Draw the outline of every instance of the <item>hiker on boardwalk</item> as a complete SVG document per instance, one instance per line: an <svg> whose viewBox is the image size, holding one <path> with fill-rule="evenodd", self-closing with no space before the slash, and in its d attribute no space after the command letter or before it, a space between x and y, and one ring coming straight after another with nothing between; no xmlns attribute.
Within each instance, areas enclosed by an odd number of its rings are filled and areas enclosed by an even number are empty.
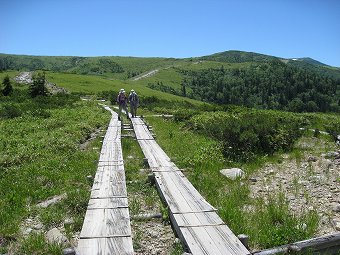
<svg viewBox="0 0 340 255"><path fill-rule="evenodd" d="M138 96L134 90L132 89L131 91L128 99L130 104L130 109L132 117L136 117L137 109L137 108L139 104L139 100Z"/></svg>
<svg viewBox="0 0 340 255"><path fill-rule="evenodd" d="M118 119L119 120L121 120L121 113L123 109L126 113L127 118L129 119L129 117L127 107L127 98L126 93L124 89L121 89L117 97L117 102L119 106Z"/></svg>

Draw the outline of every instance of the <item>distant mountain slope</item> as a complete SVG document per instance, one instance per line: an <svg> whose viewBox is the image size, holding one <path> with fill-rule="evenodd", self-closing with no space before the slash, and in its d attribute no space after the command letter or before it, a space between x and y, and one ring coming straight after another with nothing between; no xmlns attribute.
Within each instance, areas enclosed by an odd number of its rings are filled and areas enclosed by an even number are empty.
<svg viewBox="0 0 340 255"><path fill-rule="evenodd" d="M232 50L201 57L198 59L205 60L222 62L235 63L253 62L260 63L266 63L275 60L280 60L289 65L294 67L301 68L317 72L321 75L325 76L329 76L340 80L340 68L334 67L329 66L325 64L311 58L305 57L307 58L296 58L288 59L267 55L252 52L236 51Z"/></svg>
<svg viewBox="0 0 340 255"><path fill-rule="evenodd" d="M308 57L304 57L306 58L298 58L288 59L291 61L298 61L306 63L313 65L327 66L329 66L323 63Z"/></svg>
<svg viewBox="0 0 340 255"><path fill-rule="evenodd" d="M252 52L239 51L231 50L232 51L227 51L213 54L211 55L200 57L201 60L205 60L223 62L237 63L250 62L267 62L277 58L273 56L266 55Z"/></svg>
<svg viewBox="0 0 340 255"><path fill-rule="evenodd" d="M149 58L127 57L88 57L66 56L34 56L22 55L0 54L0 71L5 70L19 70L23 71L46 70L50 71L82 74L109 75L121 79L125 79L133 77L147 71L161 67L168 67L185 60L170 58Z"/></svg>

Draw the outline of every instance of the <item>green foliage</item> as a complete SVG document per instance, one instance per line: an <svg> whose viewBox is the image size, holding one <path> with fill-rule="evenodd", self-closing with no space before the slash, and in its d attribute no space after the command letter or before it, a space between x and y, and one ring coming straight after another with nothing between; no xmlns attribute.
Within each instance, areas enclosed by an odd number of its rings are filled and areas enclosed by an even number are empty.
<svg viewBox="0 0 340 255"><path fill-rule="evenodd" d="M236 69L214 68L198 71L188 70L178 70L185 75L189 81L188 84L192 91L188 94L189 97L201 100L207 102L222 104L233 104L262 109L276 109L293 111L297 112L316 111L326 112L327 111L340 111L338 97L340 93L339 88L340 80L324 76L317 73L289 66L278 60L274 60L267 63L258 63L250 65L246 65L241 68Z"/></svg>
<svg viewBox="0 0 340 255"><path fill-rule="evenodd" d="M333 120L328 120L327 123L324 124L325 130L330 134L331 134L335 141L340 134L340 119L335 119Z"/></svg>
<svg viewBox="0 0 340 255"><path fill-rule="evenodd" d="M281 194L270 196L269 200L259 199L254 199L249 196L249 184L246 178L233 181L221 177L220 170L226 167L226 163L223 159L223 147L219 146L218 143L211 138L184 128L183 123L157 118L147 118L152 125L157 136L158 142L166 152L184 172L194 186L214 207L218 208L218 212L222 219L231 229L236 234L244 233L250 236L251 246L258 248L266 248L306 239L311 237L317 228L318 224L318 215L313 211L307 212L301 212L301 215L293 215L289 209L286 198ZM223 121L223 113L209 114L210 120L215 119ZM213 125L208 129L218 132L224 128L216 129ZM248 164L241 167L245 170L247 176ZM233 112L238 112L235 108ZM205 124L210 122L206 120ZM201 125L199 121L197 124Z"/></svg>
<svg viewBox="0 0 340 255"><path fill-rule="evenodd" d="M301 217L291 214L289 208L288 203L283 193L269 196L268 202L261 199L258 199L255 205L255 209L256 213L252 215L251 220L254 225L252 230L252 236L265 248L282 245L283 244L291 243L297 240L303 240L310 237L318 226L318 214L314 211L310 211L306 213ZM256 229L261 229L261 231L257 231Z"/></svg>
<svg viewBox="0 0 340 255"><path fill-rule="evenodd" d="M90 62L81 63L78 67L75 68L71 71L73 72L81 74L94 74L115 73L120 73L124 72L124 69L118 64L112 60L108 58L99 58L94 61Z"/></svg>
<svg viewBox="0 0 340 255"><path fill-rule="evenodd" d="M230 160L236 160L248 161L254 159L256 155L271 154L280 150L287 150L291 148L293 144L300 135L299 129L303 124L303 118L297 117L287 114L275 112L263 111L254 111L248 110L248 111L236 114L221 112L204 113L192 117L189 123L190 127L200 131L216 139L221 141L223 148L223 152L225 157Z"/></svg>
<svg viewBox="0 0 340 255"><path fill-rule="evenodd" d="M32 78L33 79L33 83L30 85L29 89L29 93L32 98L39 96L46 96L48 92L46 87L45 86L46 79L45 78L45 73L37 72L39 73L35 73Z"/></svg>
<svg viewBox="0 0 340 255"><path fill-rule="evenodd" d="M0 114L0 118L6 119L10 119L15 118L21 116L22 112L21 111L18 107L12 104L5 104L7 105L3 105L0 109L1 109Z"/></svg>
<svg viewBox="0 0 340 255"><path fill-rule="evenodd" d="M8 96L9 95L13 92L13 88L10 81L8 74L3 80L2 84L3 86L2 93L4 96Z"/></svg>
<svg viewBox="0 0 340 255"><path fill-rule="evenodd" d="M62 253L63 246L62 248L62 246L55 243L53 244L48 244L43 234L32 234L26 239L25 239L20 248L16 253L17 254L22 255L26 254L43 255L47 254L54 255L58 255Z"/></svg>
<svg viewBox="0 0 340 255"><path fill-rule="evenodd" d="M85 176L95 173L99 150L80 150L80 143L86 139L96 128L107 125L110 115L94 102L79 101L74 95L67 95L59 94L48 97L39 97L31 98L23 97L25 92L15 93L9 98L0 102L0 109L13 105L22 112L20 118L2 119L0 125L0 238L12 238L17 239L21 236L18 231L22 221L27 217L39 217L46 226L55 226L59 224L67 217L72 217L75 223L71 226L70 231L80 231L85 211L87 207L90 186ZM62 194L67 193L67 197L60 204L44 209L34 208L37 203L53 196ZM25 252L15 254L33 254L32 250L39 252L36 243L32 248L28 247L29 243L25 243L23 248ZM54 254L45 250L40 254ZM101 146L98 141L96 146Z"/></svg>

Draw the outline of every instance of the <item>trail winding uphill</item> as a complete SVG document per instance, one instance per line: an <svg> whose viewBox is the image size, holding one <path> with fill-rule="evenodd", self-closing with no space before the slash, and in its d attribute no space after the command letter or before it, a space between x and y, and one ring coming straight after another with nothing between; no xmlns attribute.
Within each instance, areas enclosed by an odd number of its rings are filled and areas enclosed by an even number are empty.
<svg viewBox="0 0 340 255"><path fill-rule="evenodd" d="M133 81L135 81L145 78L155 75L158 71L159 73L159 69L156 69L152 70L144 74L140 75L139 75L136 77L132 78Z"/></svg>

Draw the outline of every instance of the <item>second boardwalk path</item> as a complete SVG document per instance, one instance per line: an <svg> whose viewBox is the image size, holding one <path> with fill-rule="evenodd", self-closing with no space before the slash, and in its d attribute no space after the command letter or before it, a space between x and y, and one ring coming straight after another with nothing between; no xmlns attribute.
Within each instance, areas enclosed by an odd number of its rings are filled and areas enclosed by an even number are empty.
<svg viewBox="0 0 340 255"><path fill-rule="evenodd" d="M108 107L104 107L113 114L103 142L97 170L91 191L91 195L80 236L77 250L79 255L134 255L129 213L122 151L121 146L121 123L118 119L118 115Z"/></svg>
<svg viewBox="0 0 340 255"><path fill-rule="evenodd" d="M157 188L162 198L169 207L170 219L179 237L193 255L245 255L250 253L218 215L215 208L209 204L199 192L194 187L175 164L170 159L154 139L144 122L139 118L133 118L131 119L137 139L147 160L151 170L154 174Z"/></svg>

